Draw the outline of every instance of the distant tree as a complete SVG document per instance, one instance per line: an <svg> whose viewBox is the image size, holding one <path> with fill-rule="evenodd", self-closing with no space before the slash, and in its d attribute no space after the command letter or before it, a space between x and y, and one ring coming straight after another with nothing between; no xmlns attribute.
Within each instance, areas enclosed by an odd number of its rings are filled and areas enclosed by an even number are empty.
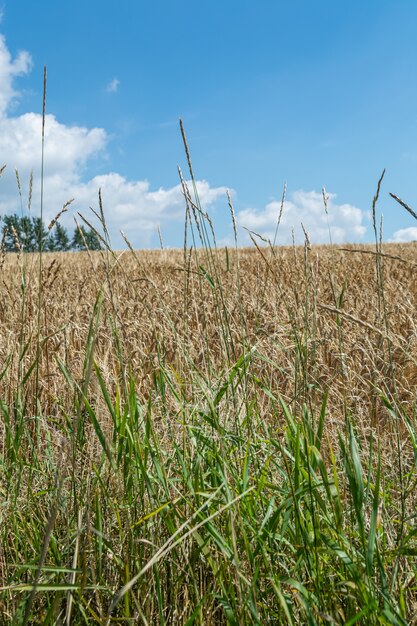
<svg viewBox="0 0 417 626"><path fill-rule="evenodd" d="M100 240L97 234L94 230L90 229L87 232L86 242L87 242L88 249L97 251L102 249L102 245Z"/></svg>
<svg viewBox="0 0 417 626"><path fill-rule="evenodd" d="M7 230L4 242L5 250L9 252L16 252L21 245L21 235L20 218L15 214L13 215L5 215L2 219L3 223L2 230L2 236Z"/></svg>
<svg viewBox="0 0 417 626"><path fill-rule="evenodd" d="M41 250L46 251L51 248L49 248L50 241L50 237L49 233L40 217L32 217L32 223L34 234L34 249L31 251L39 251Z"/></svg>
<svg viewBox="0 0 417 626"><path fill-rule="evenodd" d="M54 228L54 232L51 236L50 247L49 249L55 251L67 251L71 249L71 243L67 231L63 225L57 222Z"/></svg>
<svg viewBox="0 0 417 626"><path fill-rule="evenodd" d="M16 214L12 215L3 216L3 222L2 233L7 229L5 240L5 249L8 251L17 251L18 247L25 252L34 252L39 251L41 244L44 251L49 249L48 243L49 235L40 217L32 217L26 216L20 217Z"/></svg>
<svg viewBox="0 0 417 626"><path fill-rule="evenodd" d="M76 227L71 241L66 230L58 221L51 232L48 231L40 217L31 216L24 216L20 217L16 214L13 215L7 215L0 218L2 222L1 229L1 236L6 232L4 243L5 250L9 252L17 252L19 249L25 252L50 251L87 250L101 250L102 246L98 234L92 229L86 229L84 226Z"/></svg>
<svg viewBox="0 0 417 626"><path fill-rule="evenodd" d="M86 248L85 244L86 230L84 226L77 226L74 231L74 234L72 239L71 246L75 251L85 250Z"/></svg>
<svg viewBox="0 0 417 626"><path fill-rule="evenodd" d="M34 224L32 219L28 216L23 216L25 217L17 218L18 222L18 232L20 243L24 252L33 252L37 249L36 242L36 236Z"/></svg>
<svg viewBox="0 0 417 626"><path fill-rule="evenodd" d="M99 238L95 232L91 229L87 229L82 225L75 229L73 238L72 243L72 248L79 251L86 250L87 248L90 250L101 250L102 246Z"/></svg>

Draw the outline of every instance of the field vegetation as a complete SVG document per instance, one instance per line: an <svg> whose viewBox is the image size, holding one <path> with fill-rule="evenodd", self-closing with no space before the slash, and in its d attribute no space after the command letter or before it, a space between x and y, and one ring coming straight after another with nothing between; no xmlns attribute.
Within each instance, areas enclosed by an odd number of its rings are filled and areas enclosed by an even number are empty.
<svg viewBox="0 0 417 626"><path fill-rule="evenodd" d="M417 531L416 520L417 440L416 417L417 359L417 244L383 245L377 234L375 246L311 246L307 236L304 247L276 247L252 233L253 247L217 249L209 218L184 182L185 234L184 250L133 251L113 252L100 202L95 218L102 251L47 253L2 252L0 263L0 613L5 624L310 624L411 624L417 621ZM378 234L375 197L374 224Z"/></svg>

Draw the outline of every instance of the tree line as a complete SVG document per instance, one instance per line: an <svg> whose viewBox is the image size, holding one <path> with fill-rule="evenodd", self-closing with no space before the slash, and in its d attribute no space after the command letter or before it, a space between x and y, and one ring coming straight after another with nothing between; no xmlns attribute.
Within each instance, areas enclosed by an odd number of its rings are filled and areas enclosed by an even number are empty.
<svg viewBox="0 0 417 626"><path fill-rule="evenodd" d="M93 250L101 250L102 246L99 238L94 230L79 226L74 229L73 233L69 234L66 228L57 221L51 230L47 228L39 216L19 216L16 214L0 217L1 225L1 238L3 251L16 252L21 250L27 252L49 251L53 252L80 251L88 249Z"/></svg>

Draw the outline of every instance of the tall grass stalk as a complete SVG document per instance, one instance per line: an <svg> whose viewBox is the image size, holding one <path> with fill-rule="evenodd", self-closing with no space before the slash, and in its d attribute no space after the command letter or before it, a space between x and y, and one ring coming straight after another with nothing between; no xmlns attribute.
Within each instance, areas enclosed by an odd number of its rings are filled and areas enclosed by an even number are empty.
<svg viewBox="0 0 417 626"><path fill-rule="evenodd" d="M41 356L41 321L42 299L43 265L43 238L41 234L39 236L39 261L38 284L38 301L37 324L37 349L36 356L35 379L35 393L33 409L35 413L38 411L39 391L39 364ZM43 84L43 95L42 118L41 145L41 178L40 183L41 187L40 194L40 220L43 225L44 190L45 138L46 105L47 87L47 69L44 65Z"/></svg>

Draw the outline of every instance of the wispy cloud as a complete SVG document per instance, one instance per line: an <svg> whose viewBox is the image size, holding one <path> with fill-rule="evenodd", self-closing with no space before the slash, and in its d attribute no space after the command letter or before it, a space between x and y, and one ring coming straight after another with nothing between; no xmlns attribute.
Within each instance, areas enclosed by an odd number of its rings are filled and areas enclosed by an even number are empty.
<svg viewBox="0 0 417 626"><path fill-rule="evenodd" d="M119 79L115 77L107 84L105 91L108 93L116 93L118 90L120 85L120 81Z"/></svg>

